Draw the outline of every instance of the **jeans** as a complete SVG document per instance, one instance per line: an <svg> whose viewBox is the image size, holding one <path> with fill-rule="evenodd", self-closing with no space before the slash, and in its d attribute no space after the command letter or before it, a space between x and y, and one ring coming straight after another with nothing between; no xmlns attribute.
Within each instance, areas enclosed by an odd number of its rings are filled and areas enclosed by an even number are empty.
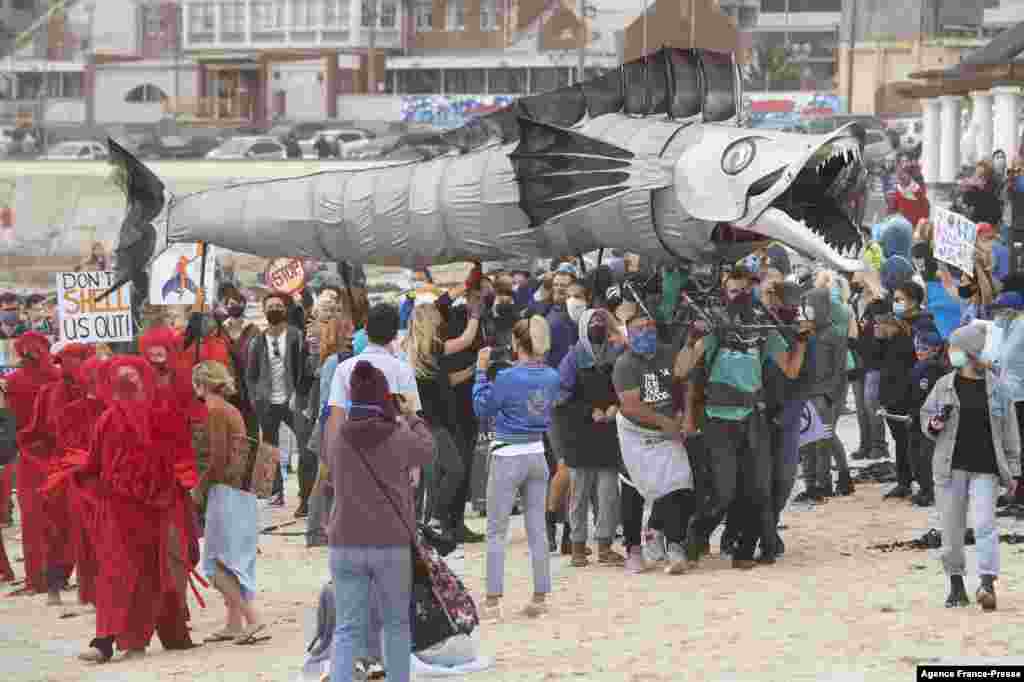
<svg viewBox="0 0 1024 682"><path fill-rule="evenodd" d="M395 546L333 546L329 548L329 562L335 588L336 624L331 670L331 682L351 682L354 656L368 649L367 633L371 601L371 586L380 606L379 613L382 622L381 640L388 680L392 682L408 682L410 678L411 633L410 610L412 579L412 555L409 545Z"/></svg>
<svg viewBox="0 0 1024 682"><path fill-rule="evenodd" d="M833 405L830 425L832 429L831 448L831 460L830 464L834 462L841 476L848 477L849 473L847 454L844 446L838 435L837 429L839 420L845 408L849 389L849 383L844 378L843 383L843 389L840 394L842 397L839 403Z"/></svg>
<svg viewBox="0 0 1024 682"><path fill-rule="evenodd" d="M996 503L999 491L999 480L996 475L974 473L953 469L949 480L940 485L938 498L941 510L942 524L942 549L941 558L946 575L964 575L966 568L964 545L968 505L973 519L979 575L999 576L999 537L996 522Z"/></svg>
<svg viewBox="0 0 1024 682"><path fill-rule="evenodd" d="M306 533L307 547L326 546L327 540L326 527L329 521L334 501L334 493L333 488L325 484L321 484L312 494L309 501L309 513L307 519L307 528Z"/></svg>
<svg viewBox="0 0 1024 682"><path fill-rule="evenodd" d="M600 543L610 544L614 539L618 522L619 502L619 491L618 472L614 469L584 468L572 468L571 472L573 487L570 503L570 538L573 543L586 543L588 539L588 513L591 500L595 491L597 496L597 519L596 540Z"/></svg>
<svg viewBox="0 0 1024 682"><path fill-rule="evenodd" d="M790 497L793 488L800 459L799 446L799 435L803 401L793 399L783 404L774 426L772 440L772 461L773 465L772 486L773 507L776 524Z"/></svg>
<svg viewBox="0 0 1024 682"><path fill-rule="evenodd" d="M765 440L769 433L762 413L755 410L747 419L736 421L708 418L705 428L705 440L710 459L715 491L714 502L696 521L696 529L701 537L708 537L719 524L737 498L738 488L743 489L745 510L740 530L751 556L737 556L743 559L753 558L753 549L760 537L763 552L774 556L776 532L775 516L771 499L772 464L769 444Z"/></svg>
<svg viewBox="0 0 1024 682"><path fill-rule="evenodd" d="M871 453L872 458L883 458L888 456L888 448L883 420L877 413L880 406L878 400L880 376L880 370L870 370L865 373L863 379L857 380L854 385L860 433L860 451L865 454Z"/></svg>
<svg viewBox="0 0 1024 682"><path fill-rule="evenodd" d="M275 447L279 446L279 434L281 423L285 424L294 431L293 415L288 403L269 405L261 416L260 423L263 441ZM279 466L275 474L275 478L272 490L273 495L283 495L284 490L283 479Z"/></svg>
<svg viewBox="0 0 1024 682"><path fill-rule="evenodd" d="M523 515L531 558L535 594L551 593L550 561L545 516L549 471L543 452L510 456L491 455L487 491L487 546L486 583L488 596L503 596L505 552L509 522L518 491L522 488Z"/></svg>
<svg viewBox="0 0 1024 682"><path fill-rule="evenodd" d="M804 445L800 450L800 454L802 462L802 473L807 490L814 489L832 491L831 465L834 445L831 437ZM818 396L810 400L823 423L828 426L834 422L834 416L837 406L830 405L827 399L822 396Z"/></svg>

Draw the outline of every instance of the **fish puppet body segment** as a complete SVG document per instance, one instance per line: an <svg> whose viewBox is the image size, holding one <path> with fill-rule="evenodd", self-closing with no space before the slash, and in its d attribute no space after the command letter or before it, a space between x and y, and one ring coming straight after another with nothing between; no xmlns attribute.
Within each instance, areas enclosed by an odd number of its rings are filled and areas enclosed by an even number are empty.
<svg viewBox="0 0 1024 682"><path fill-rule="evenodd" d="M706 261L736 248L737 243L777 240L845 272L862 268L857 196L866 186L861 158L863 131L852 125L826 135L811 136L745 128L735 125L742 98L739 75L731 54L665 48L650 57L627 64L595 80L518 100L514 105L444 134L451 151L416 162L372 162L303 176L215 188L178 198L167 207L169 241L205 242L265 257L291 256L410 267L467 260L496 260L576 254L599 248L619 248L657 260Z"/></svg>

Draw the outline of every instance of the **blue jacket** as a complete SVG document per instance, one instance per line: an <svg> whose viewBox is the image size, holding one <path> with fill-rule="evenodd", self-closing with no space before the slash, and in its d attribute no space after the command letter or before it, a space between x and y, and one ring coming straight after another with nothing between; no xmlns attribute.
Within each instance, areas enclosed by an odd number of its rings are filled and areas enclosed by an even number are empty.
<svg viewBox="0 0 1024 682"><path fill-rule="evenodd" d="M544 366L515 365L498 373L493 383L486 372L478 370L473 390L473 402L475 414L480 418L494 417L495 441L518 444L540 442L550 426L552 410L559 395L560 379L558 372L552 368Z"/></svg>
<svg viewBox="0 0 1024 682"><path fill-rule="evenodd" d="M546 316L550 331L551 346L547 356L547 363L554 368L558 368L568 352L578 341L578 325L571 320L567 313L564 305L555 305L549 310Z"/></svg>

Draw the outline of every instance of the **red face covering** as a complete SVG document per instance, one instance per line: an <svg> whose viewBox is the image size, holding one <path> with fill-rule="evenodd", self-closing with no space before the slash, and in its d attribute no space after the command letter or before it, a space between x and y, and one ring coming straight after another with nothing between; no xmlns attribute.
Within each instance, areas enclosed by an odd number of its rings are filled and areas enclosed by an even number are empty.
<svg viewBox="0 0 1024 682"><path fill-rule="evenodd" d="M105 372L106 380L110 384L109 403L110 407L116 409L124 419L125 424L139 435L141 442L148 443L151 437L150 418L155 399L155 386L156 382L153 370L147 362L138 356L116 356L109 361Z"/></svg>
<svg viewBox="0 0 1024 682"><path fill-rule="evenodd" d="M84 363L96 354L94 347L83 344L73 343L64 347L59 354L61 371L63 378L66 382L81 385L85 383L81 374L81 370Z"/></svg>

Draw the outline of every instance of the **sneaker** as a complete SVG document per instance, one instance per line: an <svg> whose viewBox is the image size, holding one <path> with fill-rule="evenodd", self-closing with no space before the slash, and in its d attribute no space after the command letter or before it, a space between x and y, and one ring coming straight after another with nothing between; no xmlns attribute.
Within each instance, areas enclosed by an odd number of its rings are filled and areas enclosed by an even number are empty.
<svg viewBox="0 0 1024 682"><path fill-rule="evenodd" d="M662 563L668 560L666 552L666 541L664 533L658 530L648 529L643 538L643 553L645 560L649 563Z"/></svg>
<svg viewBox="0 0 1024 682"><path fill-rule="evenodd" d="M479 607L479 621L482 623L500 623L503 619L503 614L500 602L496 604L490 605L485 602Z"/></svg>
<svg viewBox="0 0 1024 682"><path fill-rule="evenodd" d="M386 678L386 672L384 666L378 660L370 660L366 667L366 680L378 680Z"/></svg>
<svg viewBox="0 0 1024 682"><path fill-rule="evenodd" d="M530 601L523 609L522 614L529 618L537 618L547 614L549 610L548 606L546 602L542 602Z"/></svg>
<svg viewBox="0 0 1024 682"><path fill-rule="evenodd" d="M685 573L690 567L690 563L688 562L682 545L678 543L669 543L667 549L667 558L668 564L664 569L666 574L673 575L679 575Z"/></svg>
<svg viewBox="0 0 1024 682"><path fill-rule="evenodd" d="M647 571L648 567L644 559L641 547L630 547L628 555L625 561L625 568L627 572L634 574L639 574Z"/></svg>
<svg viewBox="0 0 1024 682"><path fill-rule="evenodd" d="M914 505L920 507L932 507L935 503L935 499L933 494L924 491L920 491L914 495L911 500Z"/></svg>
<svg viewBox="0 0 1024 682"><path fill-rule="evenodd" d="M598 565L603 566L611 566L620 567L625 565L625 558L620 554L610 547L600 548L598 554Z"/></svg>
<svg viewBox="0 0 1024 682"><path fill-rule="evenodd" d="M305 500L300 503L294 514L294 518L298 519L308 517L308 506Z"/></svg>
<svg viewBox="0 0 1024 682"><path fill-rule="evenodd" d="M273 507L285 507L285 499L283 493L279 493L279 494L272 496L266 505Z"/></svg>

